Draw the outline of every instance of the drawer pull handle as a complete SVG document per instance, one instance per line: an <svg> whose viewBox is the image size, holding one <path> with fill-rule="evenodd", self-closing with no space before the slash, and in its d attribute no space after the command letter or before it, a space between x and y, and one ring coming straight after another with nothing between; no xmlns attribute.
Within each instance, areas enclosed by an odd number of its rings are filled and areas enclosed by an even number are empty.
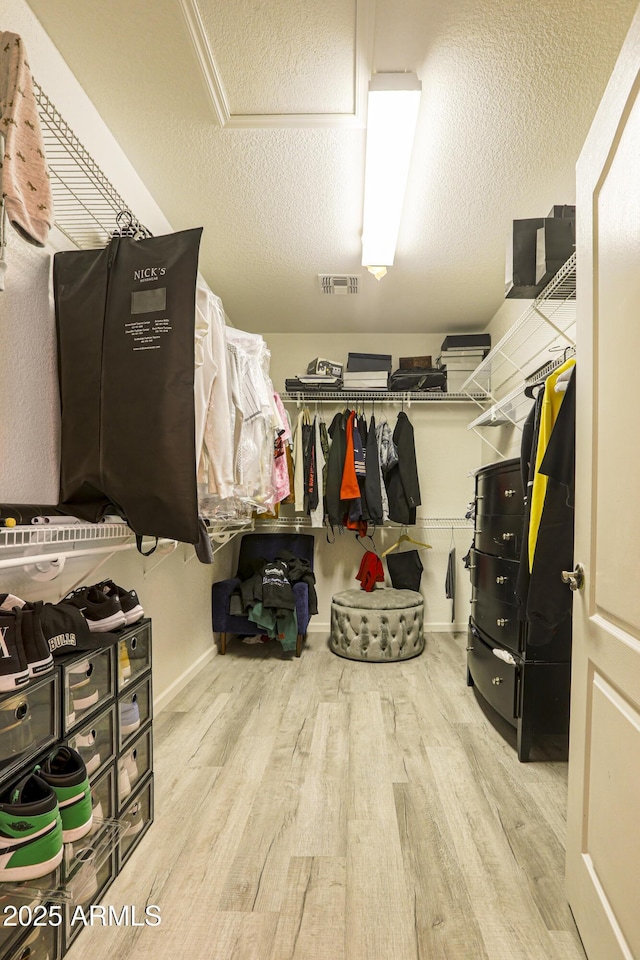
<svg viewBox="0 0 640 960"><path fill-rule="evenodd" d="M508 619L502 618L500 618L496 620L496 622L497 626L501 627L505 627L508 623Z"/></svg>
<svg viewBox="0 0 640 960"><path fill-rule="evenodd" d="M19 721L24 720L27 716L29 712L29 706L26 701L22 701L21 703L16 706L14 713L15 718Z"/></svg>
<svg viewBox="0 0 640 960"><path fill-rule="evenodd" d="M517 491L514 489L508 489L504 491L504 494L505 498L509 498L515 495Z"/></svg>
<svg viewBox="0 0 640 960"><path fill-rule="evenodd" d="M496 583L501 585L507 582L508 578L504 576L497 576L496 579Z"/></svg>
<svg viewBox="0 0 640 960"><path fill-rule="evenodd" d="M472 646L467 646L466 651L468 652L472 652L474 649L474 647Z"/></svg>
<svg viewBox="0 0 640 960"><path fill-rule="evenodd" d="M498 685L502 683L503 682L503 678L499 676L497 676L492 678L492 684L494 685Z"/></svg>
<svg viewBox="0 0 640 960"><path fill-rule="evenodd" d="M515 535L516 534L508 532L502 534L502 540L504 541L508 541L514 539Z"/></svg>

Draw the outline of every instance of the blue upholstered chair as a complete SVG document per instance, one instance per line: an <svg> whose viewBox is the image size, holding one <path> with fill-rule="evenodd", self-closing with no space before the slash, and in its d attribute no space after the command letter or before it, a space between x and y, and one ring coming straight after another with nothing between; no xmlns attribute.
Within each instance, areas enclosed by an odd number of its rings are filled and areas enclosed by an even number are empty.
<svg viewBox="0 0 640 960"><path fill-rule="evenodd" d="M284 548L299 558L306 559L313 571L315 541L313 535L280 533L274 534L265 534L259 533L242 536L238 564L238 569L242 569L244 563L257 558L272 560L279 556ZM260 629L246 617L232 616L229 612L230 596L241 581L236 577L212 584L212 620L214 632L219 634L219 649L221 654L225 654L228 633L254 635ZM303 582L293 584L298 627L296 646L296 657L300 656L310 618L308 585Z"/></svg>

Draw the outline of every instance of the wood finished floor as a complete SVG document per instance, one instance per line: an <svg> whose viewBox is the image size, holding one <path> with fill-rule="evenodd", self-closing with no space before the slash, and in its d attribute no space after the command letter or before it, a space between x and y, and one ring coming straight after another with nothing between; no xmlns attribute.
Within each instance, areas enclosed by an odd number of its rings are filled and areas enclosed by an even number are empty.
<svg viewBox="0 0 640 960"><path fill-rule="evenodd" d="M338 658L329 651L324 636L311 635L300 660L282 659L279 645L249 646L233 640L225 657L216 657L154 724L156 821L103 902L119 907L134 903L139 917L147 902L161 906L161 927L87 928L67 956L72 960L195 960L585 960L563 890L566 787L566 764L539 750L532 759L551 758L551 762L518 763L514 750L515 735L503 724L506 740L491 724L465 680L465 637L431 633L422 657L400 664L364 664Z"/></svg>

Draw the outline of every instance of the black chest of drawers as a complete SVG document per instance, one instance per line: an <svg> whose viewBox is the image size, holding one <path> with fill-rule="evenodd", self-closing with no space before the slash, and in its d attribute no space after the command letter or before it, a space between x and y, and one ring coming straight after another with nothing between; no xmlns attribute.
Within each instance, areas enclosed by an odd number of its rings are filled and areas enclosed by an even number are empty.
<svg viewBox="0 0 640 960"><path fill-rule="evenodd" d="M569 716L571 639L571 618L567 618L556 628L519 618L516 590L524 529L524 498L519 458L481 468L476 474L476 517L473 547L470 556L472 593L467 652L467 680L496 711L516 729L518 758L527 761L534 739L543 735L568 735Z"/></svg>

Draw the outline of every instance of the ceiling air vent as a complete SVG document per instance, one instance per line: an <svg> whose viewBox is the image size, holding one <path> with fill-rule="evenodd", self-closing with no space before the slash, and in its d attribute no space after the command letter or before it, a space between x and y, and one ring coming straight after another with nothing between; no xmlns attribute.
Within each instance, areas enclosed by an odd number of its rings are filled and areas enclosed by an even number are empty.
<svg viewBox="0 0 640 960"><path fill-rule="evenodd" d="M359 291L359 285L360 277L347 275L326 275L320 274L319 277L322 293L336 295L357 294Z"/></svg>

